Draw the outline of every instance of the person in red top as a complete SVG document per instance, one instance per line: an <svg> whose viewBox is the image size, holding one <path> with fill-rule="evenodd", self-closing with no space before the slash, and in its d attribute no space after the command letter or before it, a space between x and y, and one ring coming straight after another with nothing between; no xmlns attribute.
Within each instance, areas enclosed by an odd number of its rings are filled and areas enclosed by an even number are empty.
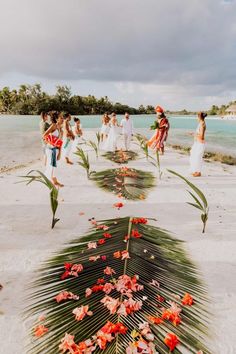
<svg viewBox="0 0 236 354"><path fill-rule="evenodd" d="M148 146L153 149L156 150L160 151L160 152L163 156L164 152L164 144L167 139L170 126L169 122L166 116L165 115L163 108L159 106L157 106L155 110L157 114L157 129L156 129L154 134L150 139L148 142Z"/></svg>

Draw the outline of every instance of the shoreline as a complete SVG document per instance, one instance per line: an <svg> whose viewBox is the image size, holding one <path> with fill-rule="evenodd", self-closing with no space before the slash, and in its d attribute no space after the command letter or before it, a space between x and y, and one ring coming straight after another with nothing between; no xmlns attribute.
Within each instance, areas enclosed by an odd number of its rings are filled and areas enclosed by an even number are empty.
<svg viewBox="0 0 236 354"><path fill-rule="evenodd" d="M232 166L235 166L236 164L236 157L218 152L205 151L204 156L204 160L207 162L220 162L220 163ZM170 147L175 150L176 150L185 154L187 154L190 152L191 148L183 145L173 144L168 144L166 145Z"/></svg>

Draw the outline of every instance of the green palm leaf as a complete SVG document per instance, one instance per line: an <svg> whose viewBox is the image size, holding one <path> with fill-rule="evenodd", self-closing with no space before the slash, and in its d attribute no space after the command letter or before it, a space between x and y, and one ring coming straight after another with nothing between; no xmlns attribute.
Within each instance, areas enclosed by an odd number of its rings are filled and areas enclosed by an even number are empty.
<svg viewBox="0 0 236 354"><path fill-rule="evenodd" d="M116 163L121 164L127 163L132 160L135 160L138 156L139 155L135 152L131 151L127 151L117 150L119 151L111 152L107 152L102 156L109 160Z"/></svg>
<svg viewBox="0 0 236 354"><path fill-rule="evenodd" d="M176 334L180 340L180 344L172 353L195 353L199 350L203 350L204 354L210 353L203 343L207 329L207 317L206 306L207 300L205 288L199 279L196 268L188 258L179 241L169 236L167 232L152 226L141 224L133 224L134 219L127 217L118 219L103 221L112 237L95 249L88 249L88 242L97 241L103 237L104 230L94 228L88 235L74 241L70 245L44 264L30 290L30 305L26 311L27 316L36 316L46 313L45 325L50 330L43 338L34 340L29 349L29 353L36 354L54 354L59 353L58 345L66 333L74 335L76 343L89 339L109 321L116 323L120 321L129 329L125 335L118 335L102 352L96 348L96 352L123 354L130 342L134 340L131 335L134 330L138 331L139 324L148 320L148 316L156 316L161 314L162 308L170 308L168 301L173 301L181 306L180 300L176 299L176 295L183 296L186 292L191 294L194 299L194 306L182 306L181 318L182 322L176 327L168 320L157 326L150 324L154 337L154 343L159 354L170 353L163 341L166 333L172 332ZM138 283L143 286L143 290L133 293L133 300L143 302L142 308L132 315L125 316L111 315L108 309L100 302L106 293L102 291L94 293L89 297L85 298L85 290L96 284L98 279L104 277L106 282L116 282L118 277L123 275L132 276L138 275ZM78 277L71 277L61 280L61 276L64 271L64 264L68 262L75 264L82 264L84 268ZM81 322L76 321L72 312L74 308L87 304L93 312L93 316L84 318ZM62 290L66 290L80 296L79 300L68 300L62 303L58 303L53 299ZM123 260L114 258L114 252L127 250L131 258ZM122 295L115 289L108 295L124 301L127 295ZM107 266L112 267L116 273L112 277L105 275L103 271ZM95 262L90 262L88 257L106 255L106 261L99 259ZM142 235L141 239L132 236L134 230ZM128 234L127 242L124 243L124 238ZM165 298L164 302L157 296Z"/></svg>
<svg viewBox="0 0 236 354"><path fill-rule="evenodd" d="M187 179L183 176L172 170L167 170L167 171L180 178L190 187L195 194L188 190L186 191L189 193L196 203L192 203L188 202L187 204L188 204L198 209L202 212L201 216L201 220L203 224L202 234L203 233L205 233L206 224L208 219L209 211L209 206L206 198L202 191Z"/></svg>
<svg viewBox="0 0 236 354"><path fill-rule="evenodd" d="M144 199L146 198L146 189L154 187L155 178L152 173L131 168L123 167L117 169L110 169L103 171L94 173L91 178L91 179L95 181L98 186L117 195L121 194L124 198L133 200Z"/></svg>
<svg viewBox="0 0 236 354"><path fill-rule="evenodd" d="M28 174L24 176L19 176L28 182L25 184L28 185L34 181L39 182L43 184L49 189L50 193L50 202L52 213L52 221L51 228L54 228L55 224L60 220L58 218L54 218L58 207L58 194L59 194L58 190L55 186L41 171L37 170L31 170ZM34 172L38 173L35 175L31 174L36 173Z"/></svg>

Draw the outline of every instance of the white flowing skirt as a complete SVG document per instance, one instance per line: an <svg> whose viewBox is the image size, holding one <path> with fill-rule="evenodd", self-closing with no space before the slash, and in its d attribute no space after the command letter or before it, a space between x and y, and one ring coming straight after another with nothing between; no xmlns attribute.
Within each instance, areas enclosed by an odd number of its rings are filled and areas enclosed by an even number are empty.
<svg viewBox="0 0 236 354"><path fill-rule="evenodd" d="M108 151L115 151L117 148L118 133L118 129L115 127L111 127L110 131L109 132L108 136L105 142L103 143L102 148L103 150Z"/></svg>
<svg viewBox="0 0 236 354"><path fill-rule="evenodd" d="M198 141L195 141L191 149L190 154L190 168L192 173L197 172L201 172L202 170L203 157L205 149L205 143L202 143Z"/></svg>
<svg viewBox="0 0 236 354"><path fill-rule="evenodd" d="M73 140L67 138L63 138L62 154L62 157L67 158L69 158L73 142Z"/></svg>
<svg viewBox="0 0 236 354"><path fill-rule="evenodd" d="M108 134L110 129L109 125L107 125L103 124L100 131L101 134Z"/></svg>
<svg viewBox="0 0 236 354"><path fill-rule="evenodd" d="M84 141L82 137L83 136L76 136L72 143L71 153L72 151L73 155L77 150L78 145Z"/></svg>

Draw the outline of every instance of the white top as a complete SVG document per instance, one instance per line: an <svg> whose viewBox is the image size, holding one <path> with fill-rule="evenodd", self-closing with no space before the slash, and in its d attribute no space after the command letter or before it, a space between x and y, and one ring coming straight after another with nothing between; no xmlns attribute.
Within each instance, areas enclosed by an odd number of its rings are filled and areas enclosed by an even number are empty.
<svg viewBox="0 0 236 354"><path fill-rule="evenodd" d="M122 133L125 134L132 135L133 133L133 123L131 119L129 117L128 121L126 118L123 118L121 121Z"/></svg>

